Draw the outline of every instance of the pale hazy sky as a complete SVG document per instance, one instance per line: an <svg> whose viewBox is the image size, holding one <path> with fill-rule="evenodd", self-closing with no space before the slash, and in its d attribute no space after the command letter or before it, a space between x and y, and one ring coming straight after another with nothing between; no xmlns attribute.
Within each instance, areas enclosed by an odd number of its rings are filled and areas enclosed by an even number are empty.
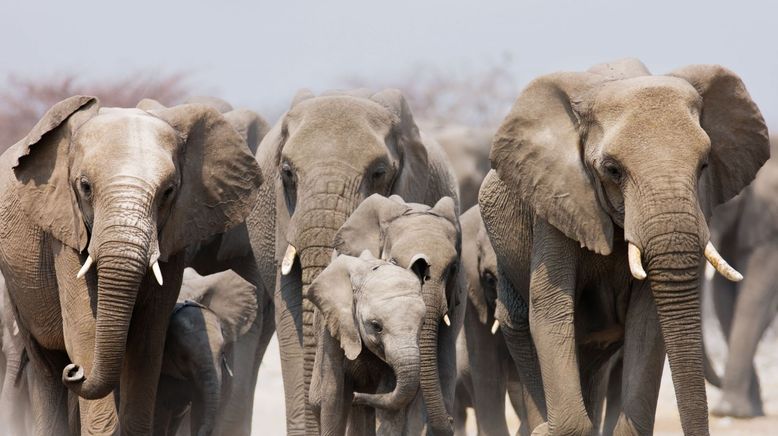
<svg viewBox="0 0 778 436"><path fill-rule="evenodd" d="M595 63L628 56L640 57L654 73L663 73L688 63L719 63L739 72L770 124L778 125L778 3L769 0L709 1L572 1L490 1L398 0L380 3L366 0L278 1L223 1L195 7L193 0L75 1L40 2L0 0L0 79L9 73L48 76L63 71L82 73L91 78L151 69L164 72L193 71L192 82L200 91L221 95L239 106L263 108L285 105L298 88L308 87L317 92L340 84L345 76L373 77L380 81L406 73L418 65L473 70L510 54L517 84L523 85L536 75L561 70L582 70Z"/></svg>

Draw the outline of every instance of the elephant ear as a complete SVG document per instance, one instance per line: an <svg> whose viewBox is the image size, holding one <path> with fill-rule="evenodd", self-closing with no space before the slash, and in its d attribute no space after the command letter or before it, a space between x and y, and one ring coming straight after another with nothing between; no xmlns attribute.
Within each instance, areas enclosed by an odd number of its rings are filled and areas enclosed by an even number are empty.
<svg viewBox="0 0 778 436"><path fill-rule="evenodd" d="M419 187L426 187L429 176L428 154L410 108L405 98L398 89L388 89L373 95L370 99L384 107L396 117L393 128L393 137L396 143L397 150L401 163L400 171L395 179L392 192L400 194L409 201L420 201L422 200L409 197L412 193L419 192Z"/></svg>
<svg viewBox="0 0 778 436"><path fill-rule="evenodd" d="M246 142L251 151L252 155L256 154L257 149L263 137L269 132L270 128L269 124L258 114L248 109L237 109L223 114L227 120L238 132Z"/></svg>
<svg viewBox="0 0 778 436"><path fill-rule="evenodd" d="M202 105L183 105L151 113L168 122L184 138L179 157L181 176L180 187L170 215L161 232L160 249L162 260L192 244L229 229L243 222L254 204L262 178L258 164L245 142L236 131L216 109Z"/></svg>
<svg viewBox="0 0 778 436"><path fill-rule="evenodd" d="M17 183L17 193L22 206L28 217L39 227L66 245L82 252L88 241L88 235L71 183L69 171L69 150L73 133L85 122L97 114L99 107L97 98L89 96L73 96L58 103L51 107L27 135L8 151L14 156L12 166Z"/></svg>
<svg viewBox="0 0 778 436"><path fill-rule="evenodd" d="M588 73L557 73L537 78L521 93L494 138L490 158L493 167L502 181L511 186L523 202L533 208L535 213L568 236L596 253L607 255L612 251L613 222L599 204L593 183L583 164L578 119L574 111L572 102L577 100L588 90L608 79L603 75Z"/></svg>
<svg viewBox="0 0 778 436"><path fill-rule="evenodd" d="M228 342L233 342L248 331L255 319L257 310L256 287L231 270L229 270L216 274L221 276L208 290L204 295L201 303L207 307L216 314L220 321L223 333Z"/></svg>
<svg viewBox="0 0 778 436"><path fill-rule="evenodd" d="M397 196L387 198L378 194L373 194L361 203L336 233L334 240L334 247L339 254L345 254L351 256L358 256L367 249L375 258L381 258L384 241L383 229L392 220L411 209Z"/></svg>
<svg viewBox="0 0 778 436"><path fill-rule="evenodd" d="M323 315L328 329L333 338L338 340L348 359L353 360L357 358L361 351L362 345L354 314L354 300L352 280L351 275L356 273L365 260L350 256L340 255L329 264L313 281L305 293L304 297L311 301Z"/></svg>
<svg viewBox="0 0 778 436"><path fill-rule="evenodd" d="M708 212L714 207L732 198L753 180L757 172L770 156L768 131L760 110L751 98L743 82L734 72L717 65L692 65L673 71L670 75L687 80L700 94L703 102L700 123L710 138L711 148L709 159L709 167L701 181L707 188L701 193L702 201Z"/></svg>

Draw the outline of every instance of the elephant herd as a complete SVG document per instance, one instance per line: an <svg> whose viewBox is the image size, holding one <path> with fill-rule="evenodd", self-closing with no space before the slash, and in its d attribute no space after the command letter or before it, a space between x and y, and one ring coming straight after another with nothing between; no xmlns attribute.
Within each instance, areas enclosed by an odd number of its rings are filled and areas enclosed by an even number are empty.
<svg viewBox="0 0 778 436"><path fill-rule="evenodd" d="M738 75L720 66L695 65L654 76L638 60L624 59L579 71L537 77L520 94L496 133L453 126L422 133L405 98L398 90L300 92L272 128L257 113L202 96L169 108L146 98L135 108L107 108L91 96L74 96L53 105L27 135L0 156L0 270L3 274L0 421L4 434L137 434L250 435L258 369L273 333L279 341L288 434L464 434L467 406L474 409L480 435L507 435L505 397L521 421L520 435L652 434L665 355L669 361L683 432L696 435L709 434L705 377L724 391L712 413L746 418L764 413L752 356L778 305L770 262L778 262L778 170L772 162L766 124ZM731 351L723 377L716 374L703 348L701 294L709 286ZM719 274L706 283L706 260Z"/></svg>

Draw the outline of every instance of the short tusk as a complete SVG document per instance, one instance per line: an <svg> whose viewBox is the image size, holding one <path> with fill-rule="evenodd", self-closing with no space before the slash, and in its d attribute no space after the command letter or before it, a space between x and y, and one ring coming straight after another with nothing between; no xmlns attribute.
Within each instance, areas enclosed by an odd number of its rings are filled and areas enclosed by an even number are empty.
<svg viewBox="0 0 778 436"><path fill-rule="evenodd" d="M281 271L284 276L290 274L295 259L297 254L296 249L292 244L289 244L285 254L282 261L282 266Z"/></svg>
<svg viewBox="0 0 778 436"><path fill-rule="evenodd" d="M157 262L156 260L152 266L152 270L155 277L160 286L164 285L163 284L163 279L162 275L158 261Z"/></svg>
<svg viewBox="0 0 778 436"><path fill-rule="evenodd" d="M495 319L495 320L491 328L491 333L492 335L496 334L497 331L500 325L499 321Z"/></svg>
<svg viewBox="0 0 778 436"><path fill-rule="evenodd" d="M447 326L451 326L451 323L447 313L443 315L443 320L446 325Z"/></svg>
<svg viewBox="0 0 778 436"><path fill-rule="evenodd" d="M723 259L711 242L708 242L704 251L704 256L713 267L723 276L729 280L734 282L738 282L742 280L743 276Z"/></svg>
<svg viewBox="0 0 778 436"><path fill-rule="evenodd" d="M76 276L77 280L83 277L88 271L92 265L93 263L93 258L89 255L81 268L78 272Z"/></svg>
<svg viewBox="0 0 778 436"><path fill-rule="evenodd" d="M643 268L641 261L641 253L639 248L630 242L628 245L628 258L629 266L631 273L633 277L639 280L643 280L648 276Z"/></svg>

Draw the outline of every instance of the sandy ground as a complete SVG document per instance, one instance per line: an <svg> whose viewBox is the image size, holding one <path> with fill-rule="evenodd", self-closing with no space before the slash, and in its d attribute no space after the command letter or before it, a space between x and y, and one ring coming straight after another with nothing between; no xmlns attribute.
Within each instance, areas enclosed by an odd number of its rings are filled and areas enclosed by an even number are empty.
<svg viewBox="0 0 778 436"><path fill-rule="evenodd" d="M778 322L774 322L759 346L757 357L757 370L760 377L767 416L750 420L720 419L711 417L710 426L712 435L778 435ZM277 342L274 338L269 347L259 373L259 379L255 394L253 436L285 435L285 416L283 398L283 387ZM661 388L655 428L655 435L682 435L669 368L666 365ZM726 346L716 320L712 320L706 323L706 343L719 373L721 374L726 353ZM715 404L719 396L719 391L715 388L708 386L709 405ZM510 410L506 411L511 431L515 432L518 427L518 421ZM470 434L476 435L474 419L469 419Z"/></svg>

